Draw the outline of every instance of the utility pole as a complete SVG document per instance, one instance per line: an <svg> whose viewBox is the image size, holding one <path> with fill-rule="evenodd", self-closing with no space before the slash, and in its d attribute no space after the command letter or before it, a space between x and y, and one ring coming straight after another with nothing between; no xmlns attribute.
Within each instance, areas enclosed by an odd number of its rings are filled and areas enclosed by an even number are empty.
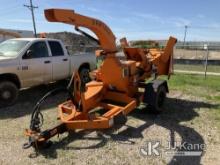
<svg viewBox="0 0 220 165"><path fill-rule="evenodd" d="M185 30L184 35L183 47L185 48L186 37L187 33L188 27L187 25L184 26Z"/></svg>
<svg viewBox="0 0 220 165"><path fill-rule="evenodd" d="M209 50L209 46L210 45L206 44L205 43L204 48L207 52L206 54L205 65L205 80L207 76L207 70L208 62Z"/></svg>
<svg viewBox="0 0 220 165"><path fill-rule="evenodd" d="M36 28L35 18L34 13L34 9L37 9L39 7L37 6L33 6L32 0L30 0L30 5L24 5L24 7L28 7L26 8L30 9L32 16L33 26L34 30L34 34L35 38L37 37Z"/></svg>

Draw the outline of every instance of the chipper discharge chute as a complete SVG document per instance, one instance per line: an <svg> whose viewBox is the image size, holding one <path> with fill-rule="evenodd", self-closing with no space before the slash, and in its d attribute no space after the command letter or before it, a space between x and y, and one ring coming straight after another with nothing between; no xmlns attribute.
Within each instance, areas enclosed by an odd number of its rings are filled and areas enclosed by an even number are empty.
<svg viewBox="0 0 220 165"><path fill-rule="evenodd" d="M70 96L69 100L59 105L59 119L61 123L53 128L43 131L40 128L40 121L41 117L39 109L39 104L37 104L32 115L30 129L26 130L26 134L29 138L29 142L23 145L24 148L28 148L31 146L38 148L45 145L50 138L57 134L78 129L104 129L112 127L119 119L125 118L125 116L133 110L142 102L151 105L157 111L161 111L164 100L168 91L167 81L155 79L160 75L170 75L172 68L173 47L177 41L174 37L170 37L164 50L151 49L131 48L124 37L121 41L122 46L127 59L121 62L116 56L117 49L114 35L110 28L106 24L99 20L78 14L72 10L56 9L49 9L45 11L45 16L49 22L61 22L67 24L74 25L75 29L100 44L101 50L96 50L96 55L103 58L101 66L97 70L92 73L93 77L91 82L85 84L81 79L77 72L74 75L70 84L73 90L66 89ZM79 27L87 28L96 34L97 39L79 29ZM153 76L153 80L145 84L145 80ZM98 113L101 109L102 113ZM141 88L144 90L139 90ZM53 90L50 94L54 92Z"/></svg>

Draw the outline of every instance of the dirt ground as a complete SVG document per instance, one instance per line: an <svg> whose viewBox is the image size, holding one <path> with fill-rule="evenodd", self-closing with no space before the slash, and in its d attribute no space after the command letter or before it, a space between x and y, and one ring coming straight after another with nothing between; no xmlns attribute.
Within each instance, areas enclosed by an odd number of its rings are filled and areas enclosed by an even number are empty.
<svg viewBox="0 0 220 165"><path fill-rule="evenodd" d="M117 125L112 129L101 131L88 131L80 130L77 132L68 134L66 133L52 139L54 143L50 148L39 152L37 157L32 149L23 150L21 145L27 141L23 134L24 129L29 127L30 117L32 108L38 99L44 95L46 91L61 85L59 83L46 86L42 86L22 91L17 104L11 107L0 109L0 164L4 165L9 164L64 164L121 164L183 164L208 164L217 165L220 161L220 132L209 112L219 106L213 102L208 102L202 98L187 95L180 91L175 90L171 90L165 105L164 111L161 115L156 115L148 112L145 108L140 107L129 115L126 125L122 126ZM186 142L192 144L205 144L207 148L200 150L204 155L195 157L189 156L182 157L178 156L167 156L163 154L168 140L172 143L177 142ZM49 99L43 109L43 114L45 114L45 124L48 127L56 122L56 104L65 100L66 98L65 94L61 94ZM161 156L146 156L140 153L140 149L146 146L146 142L158 140L161 142ZM178 147L176 151L180 150Z"/></svg>

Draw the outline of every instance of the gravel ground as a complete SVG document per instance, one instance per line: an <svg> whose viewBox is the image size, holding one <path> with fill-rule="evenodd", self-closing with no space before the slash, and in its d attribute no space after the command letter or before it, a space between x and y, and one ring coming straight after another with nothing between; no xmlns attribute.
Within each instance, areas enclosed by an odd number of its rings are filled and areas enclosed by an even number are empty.
<svg viewBox="0 0 220 165"><path fill-rule="evenodd" d="M140 107L133 112L128 116L128 120L126 124L122 126L116 125L114 128L102 131L90 131L80 130L74 133L66 133L52 139L54 143L50 148L39 152L37 156L32 149L22 150L22 144L27 140L23 134L25 128L28 128L29 124L31 109L38 99L50 89L59 86L59 84L53 84L48 86L42 86L22 91L17 104L11 107L0 109L0 146L1 150L0 155L0 164L6 165L7 164L59 164L127 164L188 164L218 164L220 161L220 132L215 123L210 112L216 110L217 103L207 101L202 98L187 95L180 91L171 91L168 97L163 114L157 115L150 113L144 108ZM203 154L200 156L187 156L183 157L170 155L168 157L165 153L168 141L175 145L175 142L186 142L189 144L205 144L206 148L198 150ZM60 94L47 101L46 106L43 107L43 112L45 115L45 120L51 121L45 121L47 126L57 123L56 118L56 104L66 99L65 94ZM145 148L148 141L160 141L160 156L146 156L140 149ZM176 152L181 150L178 146L175 151Z"/></svg>

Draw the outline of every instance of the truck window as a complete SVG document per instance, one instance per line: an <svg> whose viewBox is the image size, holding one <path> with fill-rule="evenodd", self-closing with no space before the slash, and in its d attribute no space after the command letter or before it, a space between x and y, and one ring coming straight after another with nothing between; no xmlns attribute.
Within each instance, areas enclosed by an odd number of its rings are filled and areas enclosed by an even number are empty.
<svg viewBox="0 0 220 165"><path fill-rule="evenodd" d="M16 57L21 50L29 43L29 41L21 40L7 40L1 43L0 44L0 56L12 57Z"/></svg>
<svg viewBox="0 0 220 165"><path fill-rule="evenodd" d="M52 53L52 56L64 56L64 52L62 47L60 43L56 41L49 41L49 45Z"/></svg>
<svg viewBox="0 0 220 165"><path fill-rule="evenodd" d="M32 45L31 46L28 50L31 50L33 54L32 54L31 58L36 58L49 57L47 46L45 42L41 41L39 42L37 42Z"/></svg>

